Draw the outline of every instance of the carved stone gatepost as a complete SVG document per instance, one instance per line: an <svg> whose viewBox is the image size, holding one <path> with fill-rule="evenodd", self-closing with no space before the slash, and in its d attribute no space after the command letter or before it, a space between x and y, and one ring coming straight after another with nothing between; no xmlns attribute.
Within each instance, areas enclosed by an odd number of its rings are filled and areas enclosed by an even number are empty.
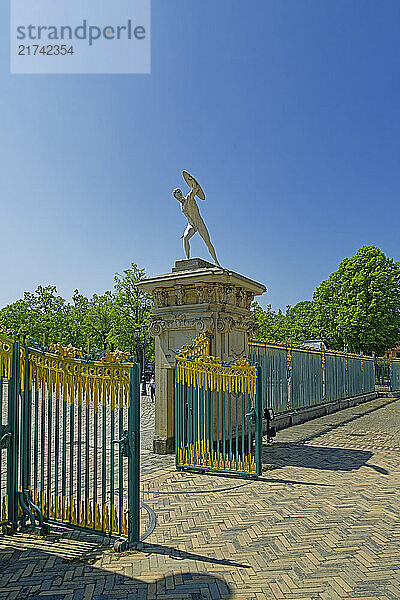
<svg viewBox="0 0 400 600"><path fill-rule="evenodd" d="M140 283L140 288L153 296L155 306L149 328L150 335L155 336L155 359L156 391L154 452L161 454L172 453L174 449L174 373L176 352L185 344L189 344L201 333L206 331L212 334L212 354L224 361L231 361L243 357L248 357L248 339L256 333L256 326L250 312L250 307L254 297L267 291L265 286L229 270L219 267L198 258L177 261L171 273L166 274L147 279Z"/></svg>

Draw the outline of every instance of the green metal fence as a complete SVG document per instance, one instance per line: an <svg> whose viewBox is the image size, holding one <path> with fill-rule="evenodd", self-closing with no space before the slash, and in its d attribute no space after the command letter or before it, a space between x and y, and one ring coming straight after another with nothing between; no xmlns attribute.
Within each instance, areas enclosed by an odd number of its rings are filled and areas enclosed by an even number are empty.
<svg viewBox="0 0 400 600"><path fill-rule="evenodd" d="M0 335L2 431L8 438L1 452L1 460L7 463L6 487L1 480L2 523L11 530L28 524L39 532L47 531L47 523L53 522L103 533L132 542L139 541L139 431L140 421L139 366L124 362L117 354L109 353L101 362L88 362L76 357L76 349L59 347L50 353L22 345Z"/></svg>
<svg viewBox="0 0 400 600"><path fill-rule="evenodd" d="M9 529L8 524L16 520L18 508L15 486L16 476L16 454L17 447L15 442L17 433L16 424L17 415L15 411L17 392L15 379L13 380L11 375L15 368L16 355L13 351L13 342L4 336L0 336L0 523L3 529Z"/></svg>
<svg viewBox="0 0 400 600"><path fill-rule="evenodd" d="M394 391L399 391L400 389L400 360L393 359L391 362L390 379L391 385L391 389Z"/></svg>
<svg viewBox="0 0 400 600"><path fill-rule="evenodd" d="M209 340L204 333L188 347L179 352L176 358L175 417L176 457L176 465L179 470L209 471L255 477L260 476L262 469L262 428L261 391L258 385L259 377L257 369L247 359L241 359L229 364L224 363L211 356L209 352Z"/></svg>
<svg viewBox="0 0 400 600"><path fill-rule="evenodd" d="M264 342L254 340L249 343L249 358L252 363L257 364L261 367L262 399L264 408L271 408L277 413L308 407L339 399L363 394L374 391L375 385L374 359L370 357L334 352L326 350L314 350Z"/></svg>

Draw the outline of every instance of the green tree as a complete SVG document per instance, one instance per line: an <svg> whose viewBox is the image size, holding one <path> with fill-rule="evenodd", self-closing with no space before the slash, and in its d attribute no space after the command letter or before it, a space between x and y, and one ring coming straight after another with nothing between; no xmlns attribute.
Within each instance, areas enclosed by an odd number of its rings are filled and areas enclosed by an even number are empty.
<svg viewBox="0 0 400 600"><path fill-rule="evenodd" d="M315 304L311 301L301 301L288 311L288 326L289 336L294 343L301 343L308 339L318 339L321 337L316 319L315 308Z"/></svg>
<svg viewBox="0 0 400 600"><path fill-rule="evenodd" d="M136 351L135 329L148 324L152 302L151 297L140 291L137 284L145 277L145 271L132 262L131 268L125 270L122 275L115 275L114 290L101 294L94 294L90 299L75 290L70 304L58 294L56 285L40 286L33 292L25 292L22 298L0 310L0 322L13 331L22 340L32 336L40 345L48 345L52 343L71 344L86 351L101 350L113 347L132 353ZM148 358L154 357L154 347L152 339L147 350Z"/></svg>
<svg viewBox="0 0 400 600"><path fill-rule="evenodd" d="M89 299L75 289L71 304L59 295L55 285L40 286L33 292L25 292L22 298L0 310L0 322L13 331L22 340L32 336L40 345L48 345L52 343L70 344L85 351L104 350L113 347L133 354L136 349L135 329L148 325L152 303L151 296L139 291L138 284L145 276L145 271L132 262L130 269L126 269L122 275L116 274L114 281L114 290L99 294L95 294ZM150 343L147 349L148 359L154 358L154 343L148 339Z"/></svg>
<svg viewBox="0 0 400 600"><path fill-rule="evenodd" d="M67 343L68 339L68 328L67 324L70 311L70 307L62 297L58 295L56 287L52 285L44 286L39 285L33 293L29 292L25 292L23 298L7 306L0 311L0 321L9 328L13 330L21 338L28 336L34 337L38 343L47 345L53 342Z"/></svg>
<svg viewBox="0 0 400 600"><path fill-rule="evenodd" d="M116 323L118 319L115 295L110 291L106 291L103 295L94 294L87 303L86 310L84 307L84 299L79 306L79 310L83 316L83 330L86 335L87 341L87 345L92 349L105 350L111 347L115 339L115 335Z"/></svg>
<svg viewBox="0 0 400 600"><path fill-rule="evenodd" d="M263 339L268 339L272 341L284 341L288 337L289 329L287 316L283 314L279 309L277 313L273 310L271 305L267 305L265 310L255 301L252 306L252 312L258 326L258 338Z"/></svg>
<svg viewBox="0 0 400 600"><path fill-rule="evenodd" d="M116 274L114 279L116 315L116 320L114 334L115 343L118 348L132 353L136 347L135 330L149 324L150 311L153 305L151 296L145 293L139 289L138 283L146 278L144 269L140 269L135 263L131 263L131 267L123 271L123 274ZM148 359L154 358L154 340L147 338L149 344L147 348Z"/></svg>
<svg viewBox="0 0 400 600"><path fill-rule="evenodd" d="M400 264L387 257L376 246L363 246L352 258L347 258L340 263L338 270L319 286L314 293L314 303L317 327L332 348L341 349L346 345L350 351L368 354L376 353L380 355L397 343L400 335Z"/></svg>
<svg viewBox="0 0 400 600"><path fill-rule="evenodd" d="M89 299L84 296L76 289L73 295L67 322L68 328L68 339L70 344L75 347L84 349L85 351L89 351L91 342L90 331L86 321L89 310Z"/></svg>

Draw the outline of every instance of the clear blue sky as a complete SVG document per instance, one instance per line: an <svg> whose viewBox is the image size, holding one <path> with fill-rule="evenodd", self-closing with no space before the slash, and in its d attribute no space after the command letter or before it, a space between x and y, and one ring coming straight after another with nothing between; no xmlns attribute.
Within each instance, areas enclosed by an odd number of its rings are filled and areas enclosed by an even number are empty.
<svg viewBox="0 0 400 600"><path fill-rule="evenodd" d="M241 0L152 0L152 75L23 76L9 74L9 8L3 2L0 9L1 228L0 241L1 271L0 307L40 284L54 283L67 298L76 287L86 295L112 288L113 275L135 261L150 274L166 273L183 254L180 238L186 224L171 190L184 185L180 173L183 168L193 172L205 188L208 200L200 206L222 265L267 284L268 292L261 303L280 307L310 298L315 287L333 271L344 257L354 254L361 245L374 244L398 261L400 257L400 168L400 2L359 0ZM197 234L192 243L193 254L207 258L206 250Z"/></svg>

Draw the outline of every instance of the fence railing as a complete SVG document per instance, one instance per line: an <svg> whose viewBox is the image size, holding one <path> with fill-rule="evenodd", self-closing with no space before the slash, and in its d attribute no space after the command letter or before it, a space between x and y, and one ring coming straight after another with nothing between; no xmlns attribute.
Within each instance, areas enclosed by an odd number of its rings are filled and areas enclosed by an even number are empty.
<svg viewBox="0 0 400 600"><path fill-rule="evenodd" d="M139 540L139 366L123 360L119 353L110 353L101 361L83 361L72 348L56 348L49 352L26 346L0 334L0 415L1 419L0 462L0 522L13 528L27 524L40 529L45 521L55 522L123 538L133 542Z"/></svg>
<svg viewBox="0 0 400 600"><path fill-rule="evenodd" d="M252 363L260 365L260 376L262 380L262 400L264 408L271 408L278 413L316 405L344 398L374 391L375 385L374 358L370 357L326 350L317 350L252 340L249 345L249 358Z"/></svg>
<svg viewBox="0 0 400 600"><path fill-rule="evenodd" d="M391 388L394 391L399 391L400 389L400 360L392 359L391 362L390 376Z"/></svg>

